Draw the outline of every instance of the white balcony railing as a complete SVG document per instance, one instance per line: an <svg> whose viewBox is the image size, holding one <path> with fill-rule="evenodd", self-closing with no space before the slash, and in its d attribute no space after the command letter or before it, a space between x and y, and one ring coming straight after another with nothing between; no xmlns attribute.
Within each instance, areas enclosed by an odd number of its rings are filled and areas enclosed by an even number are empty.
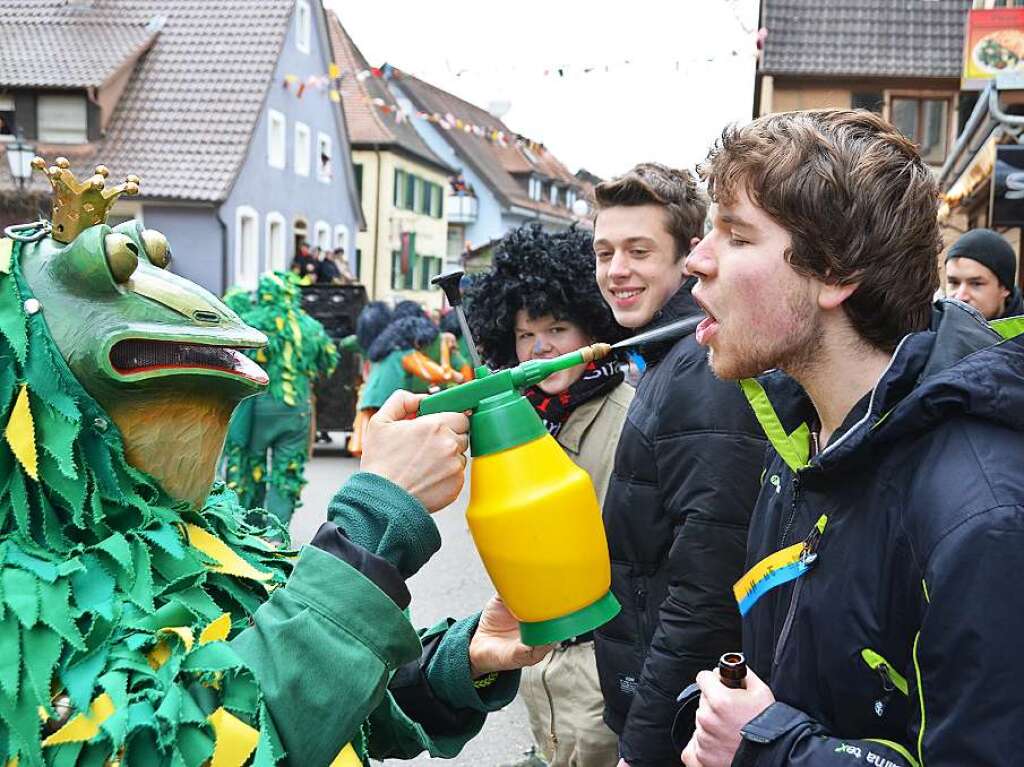
<svg viewBox="0 0 1024 767"><path fill-rule="evenodd" d="M462 224L470 224L476 221L478 214L478 199L473 195L462 192L449 194L447 203L448 219L449 223Z"/></svg>

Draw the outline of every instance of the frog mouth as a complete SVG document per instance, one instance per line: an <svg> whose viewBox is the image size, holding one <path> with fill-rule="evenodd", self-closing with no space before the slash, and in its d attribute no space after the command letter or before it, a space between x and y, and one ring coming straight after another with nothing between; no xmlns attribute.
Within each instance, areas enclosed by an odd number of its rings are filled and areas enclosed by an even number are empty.
<svg viewBox="0 0 1024 767"><path fill-rule="evenodd" d="M232 347L186 342L138 339L124 339L114 344L109 353L110 364L118 374L128 376L165 371L208 371L240 377L260 385L266 385L269 381L267 374L260 366L240 351Z"/></svg>

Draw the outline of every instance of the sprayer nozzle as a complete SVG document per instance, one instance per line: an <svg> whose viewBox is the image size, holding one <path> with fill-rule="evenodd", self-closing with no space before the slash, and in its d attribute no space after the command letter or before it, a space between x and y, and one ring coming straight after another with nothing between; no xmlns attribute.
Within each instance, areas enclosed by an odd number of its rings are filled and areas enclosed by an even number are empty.
<svg viewBox="0 0 1024 767"><path fill-rule="evenodd" d="M588 363L592 361L602 359L608 355L612 351L612 346L606 343L597 343L580 350L584 362Z"/></svg>

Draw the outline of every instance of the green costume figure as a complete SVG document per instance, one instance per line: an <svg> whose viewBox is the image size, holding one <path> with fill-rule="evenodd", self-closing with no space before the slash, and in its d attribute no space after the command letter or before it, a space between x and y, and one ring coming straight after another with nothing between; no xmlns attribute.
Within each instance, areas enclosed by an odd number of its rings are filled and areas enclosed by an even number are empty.
<svg viewBox="0 0 1024 767"><path fill-rule="evenodd" d="M242 403L233 416L225 447L225 478L229 488L237 492L243 507L264 506L286 531L294 511L300 504L301 489L304 485L312 412L311 385L317 378L330 376L337 364L337 351L321 324L302 310L299 282L293 274L268 272L260 277L254 301L237 288L224 297L245 323L263 332L268 338L267 346L247 353L267 371L271 382L266 392Z"/></svg>
<svg viewBox="0 0 1024 767"><path fill-rule="evenodd" d="M207 291L168 271L171 249L164 236L131 220L112 229L104 223L107 209L120 193L137 191L137 178L108 189L103 165L86 183L77 182L63 157L49 168L37 157L55 189L54 221L7 228L0 249L0 763L20 767L173 766L366 765L370 755L408 758L423 750L450 757L481 727L485 712L510 702L518 675L502 674L484 690L472 685L467 652L478 616L417 635L394 600L345 558L310 546L300 554L266 545L262 516L242 509L234 493L212 479L235 404L267 386L267 374L246 355L267 340ZM419 501L378 475L357 474L336 496L328 511L353 543L408 579L440 545L437 529ZM436 711L455 712L442 728L414 721L402 707L393 672L412 661Z"/></svg>

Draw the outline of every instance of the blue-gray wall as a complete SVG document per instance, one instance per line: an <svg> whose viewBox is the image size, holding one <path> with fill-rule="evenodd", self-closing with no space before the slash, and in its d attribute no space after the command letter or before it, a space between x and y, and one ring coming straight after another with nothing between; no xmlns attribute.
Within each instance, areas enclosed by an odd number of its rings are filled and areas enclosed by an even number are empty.
<svg viewBox="0 0 1024 767"><path fill-rule="evenodd" d="M161 231L168 239L172 252L171 270L219 295L224 292L222 251L223 233L216 216L216 208L212 206L165 205L154 203L148 203L143 206L143 219L145 227Z"/></svg>
<svg viewBox="0 0 1024 767"><path fill-rule="evenodd" d="M267 213L280 213L286 221L286 263L290 264L293 254L293 223L300 217L307 221L310 241L314 238L316 221L321 220L330 225L332 246L335 226L344 225L348 232L347 257L354 273L356 237L359 225L358 200L351 169L351 154L339 104L330 100L327 89L307 88L302 98L296 97L297 83L286 89L281 85L286 75L296 75L301 82L311 75L326 75L331 58L327 47L323 13L319 0L309 0L313 27L309 53L302 53L296 45L297 27L294 11L285 42L241 172L219 214L227 229L228 276L231 281L235 272L236 233L236 213L239 206L248 206L257 212L262 272L267 263ZM268 109L284 113L286 120L285 169L271 168L268 162ZM300 176L294 171L295 122L302 122L310 128L310 176ZM331 182L325 184L318 179L317 135L322 132L330 136L333 150Z"/></svg>

